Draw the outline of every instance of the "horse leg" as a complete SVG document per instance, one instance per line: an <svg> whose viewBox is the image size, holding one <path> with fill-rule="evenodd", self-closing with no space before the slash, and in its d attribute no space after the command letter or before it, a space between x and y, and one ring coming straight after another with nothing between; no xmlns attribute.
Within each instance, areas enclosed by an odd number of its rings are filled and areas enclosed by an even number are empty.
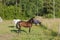
<svg viewBox="0 0 60 40"><path fill-rule="evenodd" d="M21 27L19 25L18 31L18 35L20 31L21 33Z"/></svg>
<svg viewBox="0 0 60 40"><path fill-rule="evenodd" d="M37 26L37 23L34 24Z"/></svg>
<svg viewBox="0 0 60 40"><path fill-rule="evenodd" d="M19 30L21 34L21 25L20 27L20 30Z"/></svg>
<svg viewBox="0 0 60 40"><path fill-rule="evenodd" d="M17 32L18 32L19 35L20 29L19 27Z"/></svg>
<svg viewBox="0 0 60 40"><path fill-rule="evenodd" d="M21 32L21 26L19 24L19 27L18 31Z"/></svg>
<svg viewBox="0 0 60 40"><path fill-rule="evenodd" d="M29 27L29 34L31 30L31 27Z"/></svg>
<svg viewBox="0 0 60 40"><path fill-rule="evenodd" d="M40 21L39 24L40 25L42 25Z"/></svg>
<svg viewBox="0 0 60 40"><path fill-rule="evenodd" d="M21 27L19 23L17 23L16 26L17 30L18 28L17 32L19 33L21 29Z"/></svg>

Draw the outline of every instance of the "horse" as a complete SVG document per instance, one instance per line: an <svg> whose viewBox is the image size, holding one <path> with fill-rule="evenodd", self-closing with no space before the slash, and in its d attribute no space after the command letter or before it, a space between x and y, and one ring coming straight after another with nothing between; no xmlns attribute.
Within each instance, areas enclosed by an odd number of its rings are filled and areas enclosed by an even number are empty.
<svg viewBox="0 0 60 40"><path fill-rule="evenodd" d="M30 33L33 21L33 17L34 18L33 16L30 20L26 21L21 21L17 22L16 27L18 29L18 33L21 32L21 27L29 28L29 33Z"/></svg>
<svg viewBox="0 0 60 40"><path fill-rule="evenodd" d="M37 24L41 25L41 21L34 19L32 20L34 20L33 23L34 24L37 26Z"/></svg>

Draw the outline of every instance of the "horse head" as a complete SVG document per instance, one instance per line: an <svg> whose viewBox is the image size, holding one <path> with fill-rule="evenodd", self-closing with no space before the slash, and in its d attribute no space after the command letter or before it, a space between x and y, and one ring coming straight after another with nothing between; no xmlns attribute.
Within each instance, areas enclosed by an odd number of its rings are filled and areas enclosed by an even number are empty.
<svg viewBox="0 0 60 40"><path fill-rule="evenodd" d="M28 22L33 23L34 22L34 18L36 17L32 17Z"/></svg>

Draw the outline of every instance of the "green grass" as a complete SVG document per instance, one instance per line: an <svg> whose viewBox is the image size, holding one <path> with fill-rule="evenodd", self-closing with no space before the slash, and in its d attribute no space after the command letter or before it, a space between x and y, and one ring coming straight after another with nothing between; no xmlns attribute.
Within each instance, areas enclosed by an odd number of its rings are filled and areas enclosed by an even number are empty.
<svg viewBox="0 0 60 40"><path fill-rule="evenodd" d="M24 30L24 31L21 31L21 33L19 33L19 35L16 33L16 31L13 30L17 30L15 27L13 27L15 25L10 20L9 21L4 21L4 22L0 23L0 35L3 36L2 38L5 40L60 40L60 38L59 38L60 36L57 36L57 32L55 32L53 30L49 30L49 29L45 28L45 26L36 26L34 25L32 26L31 31L30 33L28 32L28 28L24 28L23 26L21 29ZM4 36L8 36L8 38L6 37L5 39ZM2 40L1 38L0 40ZM10 38L8 39L8 38ZM25 31L25 32L24 32Z"/></svg>

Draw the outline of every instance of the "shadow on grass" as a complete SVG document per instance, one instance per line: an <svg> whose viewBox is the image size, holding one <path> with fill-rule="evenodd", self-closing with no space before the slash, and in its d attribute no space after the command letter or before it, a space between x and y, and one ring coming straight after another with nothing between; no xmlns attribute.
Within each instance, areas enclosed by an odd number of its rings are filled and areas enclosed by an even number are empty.
<svg viewBox="0 0 60 40"><path fill-rule="evenodd" d="M14 28L16 26L7 26L10 28Z"/></svg>
<svg viewBox="0 0 60 40"><path fill-rule="evenodd" d="M46 26L41 24L42 25L40 25L42 29L43 27L43 29L51 31L51 36L55 37L56 35L57 37L58 33L53 31L52 29L48 29Z"/></svg>
<svg viewBox="0 0 60 40"><path fill-rule="evenodd" d="M11 30L11 32L19 33L17 31L19 30ZM24 30L20 30L23 32L28 33Z"/></svg>
<svg viewBox="0 0 60 40"><path fill-rule="evenodd" d="M11 30L9 31L17 33L18 30Z"/></svg>
<svg viewBox="0 0 60 40"><path fill-rule="evenodd" d="M54 36L54 37L58 35L58 33L51 30L51 35Z"/></svg>
<svg viewBox="0 0 60 40"><path fill-rule="evenodd" d="M12 32L17 33L18 31L19 30L11 29L13 30L9 30ZM10 28L14 28L16 26L7 26ZM24 30L20 30L22 32L28 33Z"/></svg>
<svg viewBox="0 0 60 40"><path fill-rule="evenodd" d="M46 26L41 24L41 26L40 24L41 28L46 29L48 29Z"/></svg>

